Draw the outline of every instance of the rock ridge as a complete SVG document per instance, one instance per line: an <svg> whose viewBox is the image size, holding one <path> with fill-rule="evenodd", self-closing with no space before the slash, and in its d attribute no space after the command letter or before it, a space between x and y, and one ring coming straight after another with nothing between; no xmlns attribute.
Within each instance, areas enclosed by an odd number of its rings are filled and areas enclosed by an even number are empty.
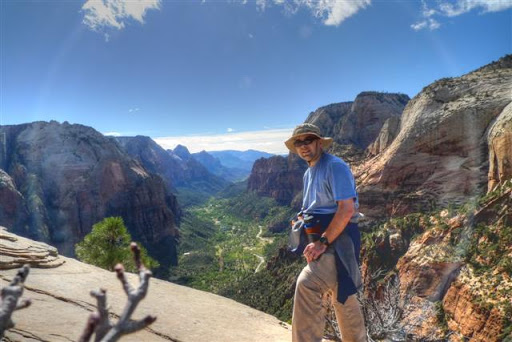
<svg viewBox="0 0 512 342"><path fill-rule="evenodd" d="M141 242L152 256L159 260L163 267L176 262L174 237L177 233L175 218L178 211L174 196L166 190L162 178L151 173L122 150L119 144L87 126L52 121L10 126L0 126L0 136L5 136L6 152L2 159L2 179L11 178L10 187L0 185L0 192L10 188L9 197L0 197L0 208L8 208L0 210L0 224L10 225L12 232L56 246L62 255L74 256L74 245L90 232L93 224L108 216L122 216L134 240ZM9 214L15 211L19 214L15 222ZM14 206L7 198L14 198L18 203Z"/></svg>

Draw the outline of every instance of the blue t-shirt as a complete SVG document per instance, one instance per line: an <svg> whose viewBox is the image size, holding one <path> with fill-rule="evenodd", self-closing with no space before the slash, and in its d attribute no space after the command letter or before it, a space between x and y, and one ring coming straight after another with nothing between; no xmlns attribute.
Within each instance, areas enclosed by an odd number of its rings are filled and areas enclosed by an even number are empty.
<svg viewBox="0 0 512 342"><path fill-rule="evenodd" d="M349 167L342 159L326 153L323 153L321 157L313 167L309 167L304 174L303 203L303 209L306 213L315 214L331 214L337 212L337 201L350 199L354 199L354 205L357 213L359 205L355 182L353 175Z"/></svg>

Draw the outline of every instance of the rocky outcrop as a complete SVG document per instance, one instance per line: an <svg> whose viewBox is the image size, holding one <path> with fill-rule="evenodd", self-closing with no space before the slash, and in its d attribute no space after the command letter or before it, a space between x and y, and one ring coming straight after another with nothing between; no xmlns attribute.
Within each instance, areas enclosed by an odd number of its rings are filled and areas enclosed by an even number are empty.
<svg viewBox="0 0 512 342"><path fill-rule="evenodd" d="M408 95L371 92L363 92L357 96L354 102L347 102L331 104L320 108L310 114L305 121L316 125L320 128L324 136L329 136L333 138L334 142L329 152L341 157L352 165L360 163L364 156L364 150L376 139L385 123L389 120L388 127L394 123L394 118L399 118L409 99ZM256 191L259 195L272 197L282 204L288 206L291 202L294 207L300 207L300 193L302 189L302 175L308 165L294 154L290 154L287 161L282 157L273 157L266 160L260 159L255 163L249 179L248 191ZM388 135L388 140L392 139Z"/></svg>
<svg viewBox="0 0 512 342"><path fill-rule="evenodd" d="M305 121L317 125L321 130L325 136L333 137L336 142L341 145L352 145L364 150L376 139L384 124L389 118L400 117L409 99L408 95L399 94L372 92L361 92L353 102L346 102L333 104L322 107L311 113Z"/></svg>
<svg viewBox="0 0 512 342"><path fill-rule="evenodd" d="M40 268L52 268L60 266L65 262L63 258L59 257L58 253L56 248L41 242L34 241L11 233L4 227L0 226L0 269L3 270L17 268L27 265Z"/></svg>
<svg viewBox="0 0 512 342"><path fill-rule="evenodd" d="M145 136L136 136L134 137L120 137L110 138L117 141L124 150L132 157L136 159L144 166L147 171L161 176L170 191L175 190L176 183L183 177L180 165L181 160L171 155L150 138Z"/></svg>
<svg viewBox="0 0 512 342"><path fill-rule="evenodd" d="M16 187L13 180L7 173L0 169L0 218L2 218L2 224L9 226L16 226L22 229L28 227L29 219L29 212L23 197ZM28 234L28 231L24 232Z"/></svg>
<svg viewBox="0 0 512 342"><path fill-rule="evenodd" d="M488 190L490 191L497 187L496 186L501 184L508 179L512 179L512 103L510 103L500 114L490 128L487 137L489 152L489 159Z"/></svg>
<svg viewBox="0 0 512 342"><path fill-rule="evenodd" d="M148 172L141 164L127 155L116 142L104 136L91 128L80 125L60 124L53 121L11 126L0 126L0 135L4 134L6 138L6 155L2 168L11 177L12 181L23 200L20 208L26 207L29 214L28 220L14 223L11 227L13 232L56 246L61 254L69 256L74 255L74 245L90 232L93 224L108 216L121 216L134 240L141 242L148 250L164 267L176 262L176 249L174 239L176 232L175 220L176 202L173 195L168 192L161 178ZM0 224L11 224L12 217L1 210ZM13 204L5 197L0 197L0 208L10 208Z"/></svg>
<svg viewBox="0 0 512 342"><path fill-rule="evenodd" d="M297 194L302 191L302 177L307 165L294 154L290 154L287 158L280 156L275 156L267 159L263 157L254 163L253 169L249 178L247 189L255 192L261 196L272 197L279 203L283 205L289 205ZM300 208L301 203L294 203L294 207Z"/></svg>
<svg viewBox="0 0 512 342"><path fill-rule="evenodd" d="M338 131L336 128L345 117L350 113L353 103L354 102L344 102L340 103L336 103L321 107L314 111L310 113L305 122L311 123L319 127L324 136L331 137L333 138L338 135Z"/></svg>
<svg viewBox="0 0 512 342"><path fill-rule="evenodd" d="M497 342L501 340L500 333L502 329L503 321L503 315L498 308L494 308L489 311L475 303L475 293L472 292L469 286L457 281L450 287L443 300L443 304L444 310L448 317L447 323L448 328L461 334L462 336L469 337L471 342Z"/></svg>
<svg viewBox="0 0 512 342"><path fill-rule="evenodd" d="M503 121L497 119L511 101L510 95L512 91L512 56L506 56L498 63L457 78L440 80L427 87L409 102L402 115L400 132L391 145L376 157L369 160L357 170L356 175L361 184L359 190L362 211L373 217L429 209L433 204L442 205L462 203L471 195L481 192L487 186L488 166L488 146L486 133L493 123L499 124L496 129L502 131L507 125L498 122L511 122L505 113ZM501 132L494 143L506 142L508 138L506 134ZM507 153L508 148L499 148L500 153ZM508 160L505 155L497 160Z"/></svg>
<svg viewBox="0 0 512 342"><path fill-rule="evenodd" d="M367 148L369 155L374 156L380 153L391 144L398 134L400 127L400 116L392 116L385 121L377 137L373 143Z"/></svg>
<svg viewBox="0 0 512 342"><path fill-rule="evenodd" d="M376 140L384 124L389 118L401 116L404 109L409 100L408 96L404 94L399 94L371 92L363 92L357 96L352 105L350 112L338 124L335 128L336 133L334 137L337 142L344 144L352 144L362 149L365 149Z"/></svg>
<svg viewBox="0 0 512 342"><path fill-rule="evenodd" d="M158 319L146 329L123 337L122 341L173 341L190 342L203 341L220 342L239 341L270 342L291 340L291 333L288 325L271 316L226 298L152 278L147 295L139 304L134 314L134 320L151 314ZM65 263L56 268L46 269L32 267L25 283L23 298L31 298L32 304L29 308L14 312L15 328L6 331L7 341L76 341L81 334L92 311L96 309L96 299L89 294L91 290L105 289L112 321L117 322L122 312L127 299L121 284L114 273L64 257L58 257ZM16 268L0 272L0 288L4 288L16 274ZM133 285L140 283L137 275L126 273L128 280ZM0 260L5 256L0 253ZM24 239L20 238L16 243Z"/></svg>

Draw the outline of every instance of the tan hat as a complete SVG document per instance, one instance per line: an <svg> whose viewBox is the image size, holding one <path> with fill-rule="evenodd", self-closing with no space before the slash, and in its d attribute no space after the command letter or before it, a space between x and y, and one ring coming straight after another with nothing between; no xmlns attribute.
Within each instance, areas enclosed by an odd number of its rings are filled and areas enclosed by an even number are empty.
<svg viewBox="0 0 512 342"><path fill-rule="evenodd" d="M291 137L285 142L286 147L293 153L297 153L295 148L294 143L298 136L308 134L317 136L321 141L322 146L324 150L329 147L333 141L333 139L329 137L322 137L320 130L317 126L309 123L304 123L297 126L294 130Z"/></svg>

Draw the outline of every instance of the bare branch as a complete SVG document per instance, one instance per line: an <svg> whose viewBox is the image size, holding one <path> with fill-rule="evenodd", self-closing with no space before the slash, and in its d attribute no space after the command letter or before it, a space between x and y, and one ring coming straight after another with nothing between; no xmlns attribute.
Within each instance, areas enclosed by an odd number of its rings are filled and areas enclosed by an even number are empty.
<svg viewBox="0 0 512 342"><path fill-rule="evenodd" d="M117 264L114 269L117 275L117 277L121 282L125 291L125 292L128 296L134 291L132 286L131 285L127 280L124 273L124 266L121 264Z"/></svg>
<svg viewBox="0 0 512 342"><path fill-rule="evenodd" d="M91 313L88 320L85 328L83 332L78 341L79 342L89 342L94 332L99 321L99 314L96 312L92 313Z"/></svg>
<svg viewBox="0 0 512 342"><path fill-rule="evenodd" d="M137 270L140 271L145 270L145 267L142 262L141 255L141 251L137 244L135 242L131 242L130 247L131 250L134 255L134 259Z"/></svg>
<svg viewBox="0 0 512 342"><path fill-rule="evenodd" d="M136 321L131 321L126 324L123 329L123 333L126 334L134 333L135 332L144 329L155 321L156 321L156 317L148 315L144 319Z"/></svg>
<svg viewBox="0 0 512 342"><path fill-rule="evenodd" d="M31 305L31 301L27 299L19 301L23 293L24 283L31 268L27 265L23 265L18 271L16 275L8 286L4 287L1 292L0 311L0 339L4 336L4 331L13 327L14 327L14 323L11 318L13 312L17 310L25 308Z"/></svg>
<svg viewBox="0 0 512 342"><path fill-rule="evenodd" d="M98 320L97 324L95 328L95 341L100 341L108 332L111 329L112 325L109 319L109 313L106 300L106 289L101 289L98 291L91 291L91 296L95 297L97 301L97 306L98 310L97 312L98 316Z"/></svg>
<svg viewBox="0 0 512 342"><path fill-rule="evenodd" d="M97 322L94 328L95 336L95 341L110 342L116 341L123 335L133 333L147 327L155 321L156 317L147 315L143 320L133 321L130 319L140 301L146 296L149 285L149 279L152 275L150 271L146 269L142 262L140 249L136 243L132 242L130 247L139 273L140 285L135 289L131 286L126 277L124 272L124 268L122 264L116 265L115 270L118 279L120 280L128 299L124 309L118 322L114 325L109 321L109 313L106 302L106 290L102 289L98 291L91 291L91 295L97 299L98 317ZM88 331L89 325L87 325L86 330L83 335Z"/></svg>
<svg viewBox="0 0 512 342"><path fill-rule="evenodd" d="M15 311L19 310L24 309L30 306L32 303L31 299L22 299L17 305L15 309Z"/></svg>

